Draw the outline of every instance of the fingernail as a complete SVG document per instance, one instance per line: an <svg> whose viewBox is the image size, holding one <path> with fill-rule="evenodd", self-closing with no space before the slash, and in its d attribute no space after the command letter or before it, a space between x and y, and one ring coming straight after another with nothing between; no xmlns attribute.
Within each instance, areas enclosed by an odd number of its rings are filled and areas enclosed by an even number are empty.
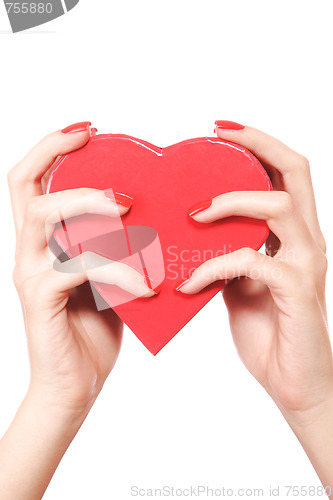
<svg viewBox="0 0 333 500"><path fill-rule="evenodd" d="M192 216L207 209L211 206L212 202L212 200L207 200L196 204L192 206L188 209L188 215L191 216Z"/></svg>
<svg viewBox="0 0 333 500"><path fill-rule="evenodd" d="M95 136L97 134L98 130L97 128L91 128L91 133L90 131L91 136Z"/></svg>
<svg viewBox="0 0 333 500"><path fill-rule="evenodd" d="M147 284L147 288L149 288L149 292L143 296L146 297L154 297L156 296L160 293L161 289L161 285L156 286L158 287L152 288Z"/></svg>
<svg viewBox="0 0 333 500"><path fill-rule="evenodd" d="M216 128L220 129L235 130L241 130L245 128L246 127L238 123L231 121L221 120L217 120L216 122L215 120ZM216 130L215 128L214 132Z"/></svg>
<svg viewBox="0 0 333 500"><path fill-rule="evenodd" d="M156 287L154 289L153 287L153 291L156 293L154 294L159 294L161 290L162 286L161 284Z"/></svg>
<svg viewBox="0 0 333 500"><path fill-rule="evenodd" d="M157 295L154 292L154 290L150 289L149 292L141 296L146 298L150 297L154 297Z"/></svg>
<svg viewBox="0 0 333 500"><path fill-rule="evenodd" d="M91 122L87 121L88 122L81 122L73 124L67 127L62 130L62 133L66 134L70 134L75 133L87 131L90 126L91 126Z"/></svg>
<svg viewBox="0 0 333 500"><path fill-rule="evenodd" d="M180 283L175 289L176 291L180 291L180 288L184 286L184 285L190 281L190 278L187 278L187 279Z"/></svg>
<svg viewBox="0 0 333 500"><path fill-rule="evenodd" d="M127 208L130 208L134 199L131 196L123 194L124 193L113 192L112 188L109 190L105 190L105 195L107 199Z"/></svg>
<svg viewBox="0 0 333 500"><path fill-rule="evenodd" d="M127 208L130 208L132 204L133 200L133 198L127 195L121 193L115 192L117 193L114 193L115 202L118 204L123 206Z"/></svg>

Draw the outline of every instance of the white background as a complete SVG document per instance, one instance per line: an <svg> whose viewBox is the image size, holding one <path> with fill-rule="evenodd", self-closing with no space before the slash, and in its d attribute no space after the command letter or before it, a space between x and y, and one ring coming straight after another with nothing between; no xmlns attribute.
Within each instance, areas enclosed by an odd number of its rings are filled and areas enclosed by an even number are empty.
<svg viewBox="0 0 333 500"><path fill-rule="evenodd" d="M0 392L1 396L0 433L5 431L26 391L29 378L29 369L21 311L11 277L14 260L14 235L5 173L46 133L77 121L91 120L101 133L125 133L164 146L192 137L212 135L215 119L227 119L254 126L276 136L310 159L320 219L331 256L332 232L331 228L332 200L330 181L332 168L332 20L333 10L331 1L208 0L146 1L81 0L78 6L68 14L50 23L25 33L11 35L2 2L0 6L1 94L1 254L2 270L1 279ZM225 306L219 294L154 358L127 328L120 358L92 411L62 461L45 496L47 500L130 499L131 485L143 487L206 485L212 487L247 488L292 485L320 485L319 481L303 450L271 400L240 363L231 339ZM328 274L328 309L332 307L332 274Z"/></svg>

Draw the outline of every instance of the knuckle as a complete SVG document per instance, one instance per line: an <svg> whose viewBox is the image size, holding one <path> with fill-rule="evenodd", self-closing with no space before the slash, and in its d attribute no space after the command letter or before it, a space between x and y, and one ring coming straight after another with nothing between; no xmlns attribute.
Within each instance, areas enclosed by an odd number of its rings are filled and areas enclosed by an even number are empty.
<svg viewBox="0 0 333 500"><path fill-rule="evenodd" d="M239 250L239 254L242 259L248 262L256 262L258 258L258 255L256 251L249 247L244 247Z"/></svg>
<svg viewBox="0 0 333 500"><path fill-rule="evenodd" d="M87 210L90 211L94 210L97 206L106 201L106 197L103 191L91 188L79 188L74 192L75 198L78 196L77 202Z"/></svg>
<svg viewBox="0 0 333 500"><path fill-rule="evenodd" d="M300 154L299 153L298 158L299 158L297 167L303 170L308 171L310 170L310 163L308 158Z"/></svg>
<svg viewBox="0 0 333 500"><path fill-rule="evenodd" d="M293 157L291 159L291 165L287 172L291 174L292 175L298 175L301 173L304 175L309 176L310 174L310 163L307 157L294 151L293 153Z"/></svg>
<svg viewBox="0 0 333 500"><path fill-rule="evenodd" d="M24 184L27 180L28 178L26 174L26 169L24 168L24 164L23 160L21 160L7 172L7 183L10 189L10 190L14 189L16 185L20 185Z"/></svg>
<svg viewBox="0 0 333 500"><path fill-rule="evenodd" d="M284 216L289 215L294 212L295 208L295 207L294 203L290 194L284 191L281 191L279 195L280 200L279 203L279 208L280 216Z"/></svg>
<svg viewBox="0 0 333 500"><path fill-rule="evenodd" d="M12 189L17 182L19 177L18 174L18 166L16 165L9 170L7 174L7 183L10 189Z"/></svg>

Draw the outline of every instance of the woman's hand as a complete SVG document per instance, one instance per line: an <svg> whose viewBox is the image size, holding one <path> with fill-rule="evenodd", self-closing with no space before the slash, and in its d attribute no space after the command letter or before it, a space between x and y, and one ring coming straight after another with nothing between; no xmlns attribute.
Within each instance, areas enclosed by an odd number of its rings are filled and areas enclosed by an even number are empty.
<svg viewBox="0 0 333 500"><path fill-rule="evenodd" d="M49 237L56 221L86 213L93 213L118 217L124 215L130 208L132 200L129 196L107 192L91 189L75 189L44 195L45 175L57 157L84 146L90 138L90 122L85 122L51 134L41 141L8 175L17 239L14 281L21 300L25 323L31 368L31 379L27 395L9 429L0 443L0 482L1 498L30 499L40 498L61 458L90 409L115 363L119 352L122 334L122 323L112 309L98 311L87 280L114 284L136 296L151 297L156 293L146 285L144 278L140 273L120 262L112 262L91 253L85 253L54 267L48 246Z"/></svg>
<svg viewBox="0 0 333 500"><path fill-rule="evenodd" d="M233 215L251 217L266 220L271 232L266 244L266 255L246 248L207 261L196 269L188 280L178 287L179 291L188 294L196 293L215 280L229 280L222 291L229 314L231 329L237 350L246 367L272 397L301 440L304 435L304 426L308 427L315 421L323 430L322 415L331 415L333 424L333 376L332 353L328 331L325 298L325 280L327 265L325 254L325 242L319 226L308 161L277 140L255 129L228 122L217 122L217 135L221 138L244 146L257 156L269 173L274 188L273 192L233 192L214 197L209 207L200 211L189 209L189 215L202 224ZM322 473L321 477L333 485L333 477ZM333 470L333 455L330 469Z"/></svg>
<svg viewBox="0 0 333 500"><path fill-rule="evenodd" d="M55 271L50 258L46 231L50 222L57 222L55 215L61 213L66 218L88 212L118 217L125 214L131 206L132 198L116 196L118 203L106 197L103 191L88 189L78 189L43 195L41 182L44 175L58 156L83 146L89 139L89 124L83 124L84 130L68 133L56 132L48 136L31 151L22 162L9 172L9 182L17 234L16 266L14 272L14 280L22 302L25 320L31 366L31 382L29 390L51 404L75 410L84 410L93 403L115 362L119 352L122 333L122 323L112 309L98 312L87 280L87 262L92 268L94 256L85 254L76 258L82 265L74 272ZM111 282L138 295L154 296L154 292L145 285L143 277L131 268L119 263L112 263L89 270L89 280L100 272L101 276L95 276L96 281Z"/></svg>

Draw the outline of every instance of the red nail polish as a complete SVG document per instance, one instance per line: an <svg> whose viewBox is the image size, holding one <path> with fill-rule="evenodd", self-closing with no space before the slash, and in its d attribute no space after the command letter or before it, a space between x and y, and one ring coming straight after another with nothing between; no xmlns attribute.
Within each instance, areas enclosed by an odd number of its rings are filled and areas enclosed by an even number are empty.
<svg viewBox="0 0 333 500"><path fill-rule="evenodd" d="M98 130L97 128L91 128L91 136L95 136L97 134Z"/></svg>
<svg viewBox="0 0 333 500"><path fill-rule="evenodd" d="M91 126L91 122L87 121L89 122L81 122L73 124L69 126L62 130L62 133L66 134L70 134L75 133L87 131L90 126Z"/></svg>
<svg viewBox="0 0 333 500"><path fill-rule="evenodd" d="M161 284L159 285L155 288L153 288L153 291L157 294L159 294L161 290L162 286Z"/></svg>
<svg viewBox="0 0 333 500"><path fill-rule="evenodd" d="M192 206L188 209L188 215L191 216L192 216L198 213L207 209L211 206L212 202L212 200L207 200L196 204Z"/></svg>
<svg viewBox="0 0 333 500"><path fill-rule="evenodd" d="M127 195L121 193L115 192L114 195L114 201L118 204L123 206L127 208L130 208L132 204L133 198Z"/></svg>
<svg viewBox="0 0 333 500"><path fill-rule="evenodd" d="M214 122L216 123L217 128L231 130L241 130L245 128L244 126L238 123L232 121L218 120Z"/></svg>
<svg viewBox="0 0 333 500"><path fill-rule="evenodd" d="M179 291L182 286L186 284L185 283L189 282L190 278L187 278L187 279L180 283L175 289L177 291Z"/></svg>

